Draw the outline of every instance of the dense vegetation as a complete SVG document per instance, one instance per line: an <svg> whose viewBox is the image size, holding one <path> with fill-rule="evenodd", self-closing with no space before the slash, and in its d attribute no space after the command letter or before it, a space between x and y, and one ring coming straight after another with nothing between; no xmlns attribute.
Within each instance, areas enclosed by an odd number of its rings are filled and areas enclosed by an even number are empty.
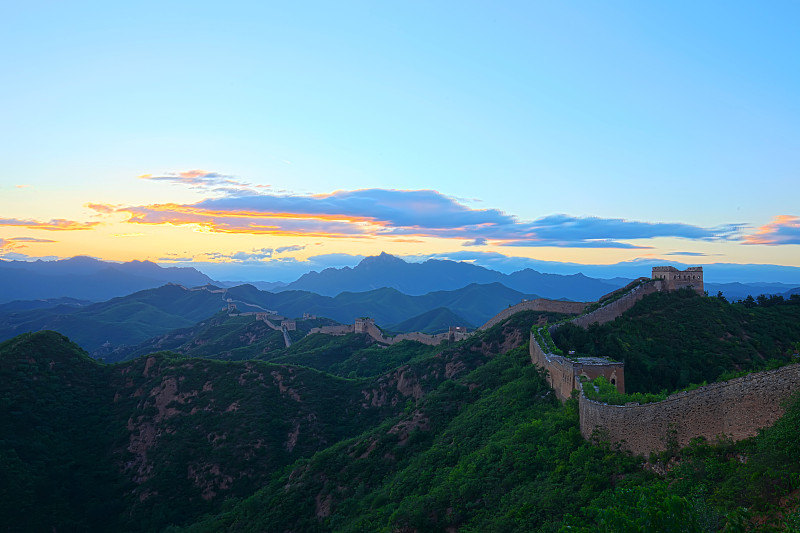
<svg viewBox="0 0 800 533"><path fill-rule="evenodd" d="M575 350L579 355L604 356L624 361L626 392L656 393L681 389L693 384L717 381L725 372L764 369L770 360L788 361L796 350L795 343L800 342L800 298L762 306L726 302L723 298L703 297L690 290L649 294L617 320L603 325L594 324L585 330L571 324L561 325L552 335L554 342L565 352Z"/></svg>
<svg viewBox="0 0 800 533"><path fill-rule="evenodd" d="M800 401L796 399L783 420L757 437L737 443L725 442L709 444L700 439L684 450L670 449L646 464L601 442L586 442L579 434L576 400L560 405L554 399L541 375L528 365L525 347L504 353L475 371L445 384L403 414L358 437L340 443L286 469L256 494L218 515L206 517L186 532L329 531L351 532L366 531L558 532L729 531L793 531L800 523L797 496L800 485L800 467L795 457L800 450ZM488 386L470 390L469 384L477 381Z"/></svg>
<svg viewBox="0 0 800 533"><path fill-rule="evenodd" d="M402 343L393 348L397 357L411 361L372 378L344 379L306 367L279 365L256 361L230 362L183 357L173 353L158 353L115 365L101 365L59 334L48 332L26 334L0 345L1 399L0 452L4 467L0 475L0 492L4 497L0 514L0 530L34 530L157 531L170 524L182 524L203 513L219 511L226 499L246 497L283 467L392 418L451 379L483 365L497 353L519 342L533 317L525 325L509 326L514 335L493 330L459 345L441 347L434 353L413 343ZM372 362L359 363L363 357L349 363L353 369L342 372L372 373Z"/></svg>
<svg viewBox="0 0 800 533"><path fill-rule="evenodd" d="M47 531L56 523L64 531L99 531L116 522L125 509L122 500L112 497L132 488L132 484L114 465L112 455L114 432L111 397L105 391L105 371L76 345L55 332L21 336L0 344L0 529L8 531Z"/></svg>
<svg viewBox="0 0 800 533"><path fill-rule="evenodd" d="M576 400L558 403L544 377L530 362L526 341L533 324L561 320L561 315L525 311L460 343L431 347L409 342L381 348L363 335L307 336L269 361L224 361L163 352L112 365L100 364L60 335L50 332L22 335L0 346L0 531L217 531L447 531L477 532L700 531L797 530L800 485L800 401L796 398L781 421L755 438L736 443L697 441L682 451L672 444L664 454L646 460L625 454L600 441L586 442L580 435ZM602 337L598 327L556 341L569 342L582 353L618 346L643 350L657 342L667 343L686 357L728 347L737 348L723 370L787 355L796 339L797 306L783 304L746 306L680 292L645 298ZM213 345L234 353L240 329L250 325L225 318L203 330L201 347ZM642 372L672 368L673 352L654 350L641 363ZM685 339L697 334L702 344ZM654 327L660 319L671 327Z"/></svg>

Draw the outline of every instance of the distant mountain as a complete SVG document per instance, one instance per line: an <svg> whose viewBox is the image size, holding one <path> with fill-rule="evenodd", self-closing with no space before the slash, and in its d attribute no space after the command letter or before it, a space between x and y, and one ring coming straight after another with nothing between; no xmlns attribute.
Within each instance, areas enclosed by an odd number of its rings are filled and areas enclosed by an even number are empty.
<svg viewBox="0 0 800 533"><path fill-rule="evenodd" d="M558 299L563 298L579 301L593 301L605 294L625 285L630 279L604 280L589 278L580 273L570 275L544 274L528 268L509 275L469 263L445 260L429 260L422 263L408 263L392 255L381 252L380 256L365 257L356 267L329 268L319 272L309 272L286 286L284 290L305 290L328 296L334 296L342 292L363 292L385 287L393 288L410 295L420 295L439 290L456 290L471 284L501 283L507 287L523 293L534 293L546 298Z"/></svg>
<svg viewBox="0 0 800 533"><path fill-rule="evenodd" d="M783 293L784 298L789 298L794 295L800 295L800 287L796 287L792 289Z"/></svg>
<svg viewBox="0 0 800 533"><path fill-rule="evenodd" d="M260 281L216 281L215 283L220 286L229 288L247 284L251 285L260 290L273 292L282 290L286 287L287 283L278 281L274 282Z"/></svg>
<svg viewBox="0 0 800 533"><path fill-rule="evenodd" d="M126 263L114 263L102 261L88 257L79 256L69 259L54 261L38 261L32 262L0 260L0 303L16 300L29 300L68 297L96 301L102 301L141 290L157 287L166 283L176 283L189 287L202 285L212 282L210 278L193 268L185 267L161 267L149 261L133 261Z"/></svg>
<svg viewBox="0 0 800 533"><path fill-rule="evenodd" d="M259 291L250 285L239 286L227 290L227 297L235 301L252 302L290 317L299 317L306 312L330 318L342 323L352 323L357 317L366 316L373 317L378 325L385 326L398 323L436 308L445 307L471 324L481 325L501 310L522 300L536 298L536 294L528 294L513 290L499 283L485 284L472 284L456 290L437 291L415 296L405 294L394 288L383 288L362 292L343 292L334 297L324 296L305 291L286 291L275 293Z"/></svg>
<svg viewBox="0 0 800 533"><path fill-rule="evenodd" d="M437 308L446 307L469 324L480 325L506 307L537 296L514 291L498 283L483 285L473 284L455 291L438 291L419 296L409 296L389 287L366 292L345 292L333 298L304 291L287 291L276 293L261 291L251 285L246 285L225 289L210 285L188 289L179 285L171 284L84 307L61 306L48 309L36 309L0 314L0 341L25 332L47 330L57 331L69 337L95 356L100 356L120 346L132 346L179 328L186 328L210 317L231 303L241 312L274 311L286 317L300 317L306 312L343 323L353 323L358 316L371 316L380 325L397 324Z"/></svg>
<svg viewBox="0 0 800 533"><path fill-rule="evenodd" d="M741 283L737 282L731 283L711 283L705 282L704 286L709 295L714 296L721 292L727 299L732 300L744 299L749 295L756 297L761 294L770 295L777 294L788 295L794 286L782 283Z"/></svg>
<svg viewBox="0 0 800 533"><path fill-rule="evenodd" d="M90 300L83 300L67 297L55 298L32 300L16 300L9 302L0 304L0 314L38 309L51 309L55 307L62 306L66 308L78 308L93 304Z"/></svg>
<svg viewBox="0 0 800 533"><path fill-rule="evenodd" d="M440 307L408 319L398 324L388 326L386 329L390 331L405 332L412 332L417 331L429 334L435 334L448 331L450 326L463 326L473 330L475 326L445 307Z"/></svg>
<svg viewBox="0 0 800 533"><path fill-rule="evenodd" d="M178 285L171 284L79 308L61 306L49 309L36 309L0 315L0 340L8 339L20 333L44 330L54 330L68 336L89 352L96 352L105 345L114 346L136 344L156 335L178 328L190 326L220 310L225 305L224 292L217 292L205 289L190 290Z"/></svg>

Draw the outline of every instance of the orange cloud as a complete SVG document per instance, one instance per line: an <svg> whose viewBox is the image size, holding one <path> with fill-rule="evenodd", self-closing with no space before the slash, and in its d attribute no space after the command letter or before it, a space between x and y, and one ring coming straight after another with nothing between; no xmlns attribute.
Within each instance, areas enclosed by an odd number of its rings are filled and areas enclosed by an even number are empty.
<svg viewBox="0 0 800 533"><path fill-rule="evenodd" d="M98 222L80 222L61 219L54 219L47 222L32 220L10 219L0 219L0 226L10 226L23 227L31 229L38 229L52 231L62 231L85 230L91 229L100 223Z"/></svg>
<svg viewBox="0 0 800 533"><path fill-rule="evenodd" d="M754 234L744 236L744 242L746 244L780 245L791 244L800 244L800 217L789 215L781 215L774 217L772 222L760 227Z"/></svg>
<svg viewBox="0 0 800 533"><path fill-rule="evenodd" d="M654 223L592 217L578 217L560 214L543 217L530 222L524 222L497 209L474 209L436 191L427 190L361 189L313 195L248 194L209 198L189 205L172 203L120 208L116 212L127 213L129 223L152 224L193 225L201 230L220 233L263 234L286 236L366 238L384 237L398 239L432 238L457 239L474 246L487 244L522 247L551 246L574 248L643 248L624 241L630 239L648 239L658 237L678 237L696 240L728 240L739 236L740 225L726 225L715 228L705 228L679 223ZM147 179L192 180L222 180L218 175L210 176L199 171L189 171L172 176Z"/></svg>
<svg viewBox="0 0 800 533"><path fill-rule="evenodd" d="M87 203L83 206L98 212L102 214L111 214L115 212L119 205L106 204L94 203Z"/></svg>
<svg viewBox="0 0 800 533"><path fill-rule="evenodd" d="M137 176L141 179L155 181L164 181L176 184L187 186L192 189L209 191L231 195L250 194L255 193L255 189L270 187L267 185L253 185L249 183L240 181L236 177L215 172L198 169L194 169L176 172L168 172L160 175L144 174Z"/></svg>

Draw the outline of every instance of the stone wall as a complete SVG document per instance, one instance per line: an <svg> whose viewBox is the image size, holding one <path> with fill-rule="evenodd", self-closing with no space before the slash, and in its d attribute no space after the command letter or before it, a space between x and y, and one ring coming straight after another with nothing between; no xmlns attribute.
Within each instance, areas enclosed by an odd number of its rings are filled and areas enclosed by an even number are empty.
<svg viewBox="0 0 800 533"><path fill-rule="evenodd" d="M560 313L569 314L581 314L588 304L584 302L572 302L539 298L540 299L527 300L503 310L496 315L478 329L480 331L488 329L500 322L519 312L528 310Z"/></svg>
<svg viewBox="0 0 800 533"><path fill-rule="evenodd" d="M785 412L781 404L795 392L800 391L800 364L793 364L779 369L752 374L725 382L715 383L691 391L673 394L663 401L651 404L616 406L604 404L587 399L583 394L580 398L580 423L582 436L589 439L595 430L601 430L603 438L615 443L621 443L622 447L636 454L646 454L652 451L664 450L671 431L679 446L685 446L694 437L713 439L719 435L725 435L737 441L755 435L759 429L772 425Z"/></svg>
<svg viewBox="0 0 800 533"><path fill-rule="evenodd" d="M581 327L586 328L591 324L597 322L601 324L612 321L620 316L626 311L630 309L640 300L646 295L663 290L663 282L659 280L653 280L637 287L620 298L596 310L572 320L572 323Z"/></svg>
<svg viewBox="0 0 800 533"><path fill-rule="evenodd" d="M354 326L351 324L349 325L325 326L312 328L309 333L310 334L318 333L330 335L335 335L339 336L354 332Z"/></svg>
<svg viewBox="0 0 800 533"><path fill-rule="evenodd" d="M537 366L545 368L548 372L548 382L554 390L557 397L562 401L564 401L569 398L575 385L573 362L567 358L553 354L545 353L536 340L531 332L529 349L532 363Z"/></svg>
<svg viewBox="0 0 800 533"><path fill-rule="evenodd" d="M590 380L602 376L615 385L620 392L624 392L624 363L611 361L603 358L582 358L572 359L554 354L544 352L531 332L530 339L530 354L533 365L544 367L548 372L548 382L554 390L558 398L563 401L571 397L572 390L579 388L579 379L583 376Z"/></svg>
<svg viewBox="0 0 800 533"><path fill-rule="evenodd" d="M682 271L670 266L659 266L652 268L652 279L659 279L664 281L666 290L677 290L683 288L692 288L701 295L704 294L703 267L690 267Z"/></svg>

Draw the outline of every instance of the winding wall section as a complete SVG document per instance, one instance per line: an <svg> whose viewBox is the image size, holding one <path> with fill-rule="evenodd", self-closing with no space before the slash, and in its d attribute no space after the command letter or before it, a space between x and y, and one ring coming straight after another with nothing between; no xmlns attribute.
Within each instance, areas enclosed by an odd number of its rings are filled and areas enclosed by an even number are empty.
<svg viewBox="0 0 800 533"><path fill-rule="evenodd" d="M692 438L701 437L712 440L721 434L737 441L756 435L759 429L772 425L784 412L783 404L792 394L800 389L800 363L773 370L751 374L733 380L711 384L688 392L679 392L658 403L619 406L604 404L580 396L580 426L582 435L588 439L598 429L603 439L616 443L636 454L644 454L665 449L669 438L674 438L679 446L686 446Z"/></svg>
<svg viewBox="0 0 800 533"><path fill-rule="evenodd" d="M596 322L601 324L612 321L619 317L626 311L630 309L640 300L645 296L663 290L663 282L659 280L651 280L636 287L618 299L607 304L589 313L578 317L571 321L576 325L586 328L591 324Z"/></svg>
<svg viewBox="0 0 800 533"><path fill-rule="evenodd" d="M527 300L504 309L488 321L477 330L481 331L486 330L500 322L519 312L528 310L560 313L569 314L578 314L582 313L588 304L584 302L573 302L538 298L540 299Z"/></svg>

